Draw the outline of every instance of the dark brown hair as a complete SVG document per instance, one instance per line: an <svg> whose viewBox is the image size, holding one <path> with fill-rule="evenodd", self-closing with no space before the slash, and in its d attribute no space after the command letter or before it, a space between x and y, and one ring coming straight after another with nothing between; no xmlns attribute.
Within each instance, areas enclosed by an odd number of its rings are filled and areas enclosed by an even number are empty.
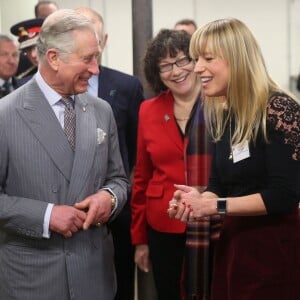
<svg viewBox="0 0 300 300"><path fill-rule="evenodd" d="M151 87L155 93L158 93L167 89L167 88L160 79L159 66L160 61L168 56L172 57L176 57L181 50L187 57L190 57L189 53L189 49L190 35L184 31L165 29L161 29L159 32L148 44L144 58L144 71L145 77Z"/></svg>

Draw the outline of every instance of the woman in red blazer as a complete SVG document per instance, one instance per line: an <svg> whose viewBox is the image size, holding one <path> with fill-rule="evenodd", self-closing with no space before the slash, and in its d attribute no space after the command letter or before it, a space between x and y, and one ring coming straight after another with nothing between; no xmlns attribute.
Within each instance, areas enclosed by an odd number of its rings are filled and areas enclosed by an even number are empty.
<svg viewBox="0 0 300 300"><path fill-rule="evenodd" d="M186 183L184 160L184 141L186 125L191 118L194 105L199 97L200 89L200 82L193 72L194 64L189 55L189 46L190 36L184 31L162 29L149 44L144 59L144 69L147 80L158 96L143 102L140 108L139 115L137 150L137 160L134 174L133 189L131 201L132 215L131 235L133 243L136 247L135 260L140 269L147 272L151 261L158 299L180 299L180 283L185 244L185 231L186 225L177 220L170 219L167 213L168 204L174 193L174 183Z"/></svg>

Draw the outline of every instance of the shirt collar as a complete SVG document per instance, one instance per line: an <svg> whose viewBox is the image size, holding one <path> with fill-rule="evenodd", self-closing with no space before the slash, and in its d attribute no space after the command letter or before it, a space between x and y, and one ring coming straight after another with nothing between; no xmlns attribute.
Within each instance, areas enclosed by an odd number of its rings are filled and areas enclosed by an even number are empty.
<svg viewBox="0 0 300 300"><path fill-rule="evenodd" d="M60 94L59 94L47 84L41 75L39 71L37 71L37 73L35 75L35 79L39 87L47 100L51 106L52 106L58 103L62 97ZM74 100L74 96L71 96L73 100Z"/></svg>
<svg viewBox="0 0 300 300"><path fill-rule="evenodd" d="M96 97L98 97L98 75L92 75L88 82L88 92Z"/></svg>

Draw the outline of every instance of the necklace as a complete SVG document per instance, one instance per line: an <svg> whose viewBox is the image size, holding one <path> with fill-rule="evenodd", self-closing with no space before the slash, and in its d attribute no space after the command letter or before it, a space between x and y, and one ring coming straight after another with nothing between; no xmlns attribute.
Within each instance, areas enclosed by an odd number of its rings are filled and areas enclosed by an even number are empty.
<svg viewBox="0 0 300 300"><path fill-rule="evenodd" d="M229 123L229 135L230 147L230 151L228 159L231 160L233 159L232 143L231 136L231 116L230 114Z"/></svg>
<svg viewBox="0 0 300 300"><path fill-rule="evenodd" d="M177 118L174 114L175 120L180 121L185 121L189 120L189 116L184 118Z"/></svg>
<svg viewBox="0 0 300 300"><path fill-rule="evenodd" d="M184 122L189 120L191 111L194 104L195 103L177 102L175 100L174 105L174 112L173 110L175 120L180 122Z"/></svg>

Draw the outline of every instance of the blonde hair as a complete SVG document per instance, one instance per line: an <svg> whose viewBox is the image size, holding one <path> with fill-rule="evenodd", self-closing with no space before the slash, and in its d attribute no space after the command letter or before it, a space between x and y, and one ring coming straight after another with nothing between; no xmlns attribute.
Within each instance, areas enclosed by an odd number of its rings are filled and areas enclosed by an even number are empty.
<svg viewBox="0 0 300 300"><path fill-rule="evenodd" d="M226 101L221 101L220 97L206 97L204 102L205 108L205 113L207 125L215 141L220 140L227 124L233 117L235 126L232 132L232 145L252 140L254 143L260 130L264 139L267 142L266 124L267 110L267 104L270 96L275 92L282 92L280 86L271 79L267 71L265 64L259 45L251 32L244 23L236 19L230 18L214 21L207 24L200 28L193 34L190 45L190 53L192 58L196 59L204 54L207 48L212 55L218 56L226 60L228 64L230 77L227 90Z"/></svg>

